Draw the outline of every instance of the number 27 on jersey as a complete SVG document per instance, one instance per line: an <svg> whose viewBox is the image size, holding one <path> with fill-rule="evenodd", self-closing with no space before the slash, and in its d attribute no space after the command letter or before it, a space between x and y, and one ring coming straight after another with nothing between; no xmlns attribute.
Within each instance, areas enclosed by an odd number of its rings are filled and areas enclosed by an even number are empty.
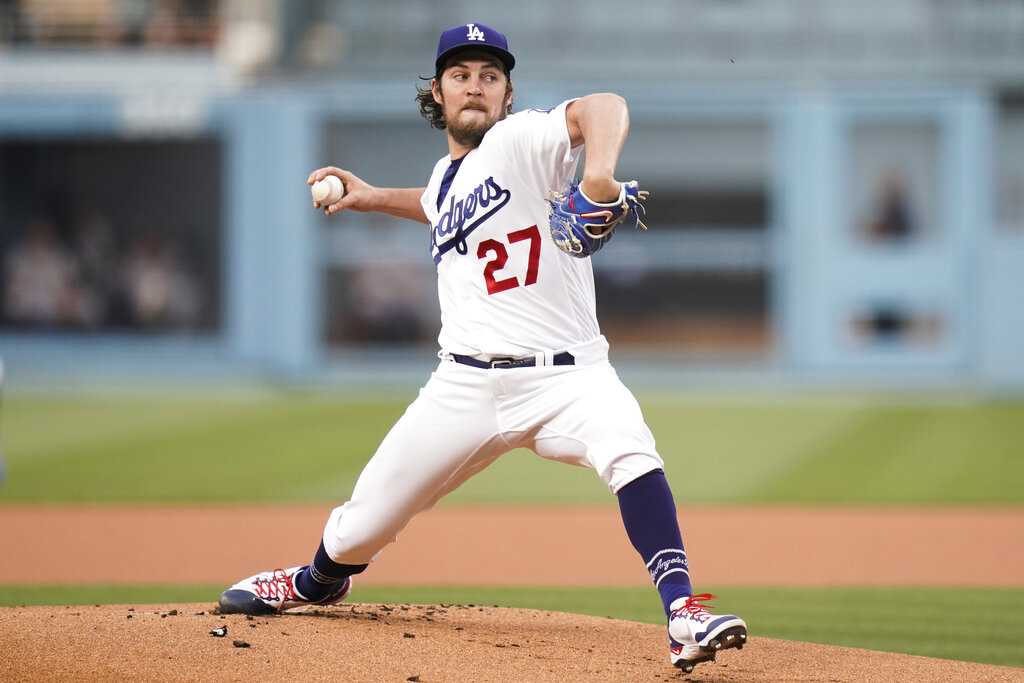
<svg viewBox="0 0 1024 683"><path fill-rule="evenodd" d="M489 296L520 286L520 280L514 275L501 279L495 279L495 272L503 269L509 257L508 249L502 241L491 239L480 241L477 251L478 259L492 258L486 263L484 270L484 277ZM528 241L529 245L528 263L527 268L522 286L529 286L537 282L541 248L541 237L537 225L530 227L508 233L507 238L509 245Z"/></svg>

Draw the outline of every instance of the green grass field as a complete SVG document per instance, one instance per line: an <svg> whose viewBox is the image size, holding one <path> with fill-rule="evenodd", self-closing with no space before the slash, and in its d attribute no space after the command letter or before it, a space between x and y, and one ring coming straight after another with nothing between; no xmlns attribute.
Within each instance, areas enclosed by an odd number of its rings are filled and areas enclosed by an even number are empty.
<svg viewBox="0 0 1024 683"><path fill-rule="evenodd" d="M321 394L282 393L269 396L92 396L61 398L13 395L4 404L2 440L7 462L7 481L0 486L0 502L331 502L346 498L360 469L412 396L362 401ZM743 399L639 396L680 503L1024 503L1024 402L894 403L836 397ZM523 450L511 453L449 497L448 503L531 504L613 503L610 495L592 471L546 462Z"/></svg>
<svg viewBox="0 0 1024 683"><path fill-rule="evenodd" d="M346 498L362 466L414 394L357 400L330 394L281 392L264 394L43 396L18 393L5 399L1 438L8 477L0 486L0 503L335 502ZM1024 402L923 401L885 402L864 396L737 397L639 395L680 503L791 503L1024 504ZM722 588L719 608L740 612L758 635L1020 666L1024 666L1024 590ZM360 588L356 599L371 602L452 602L531 607L661 623L662 614L650 589ZM519 450L508 455L447 499L447 504L614 504L614 499L591 471L546 462ZM213 601L223 586L0 586L0 604L42 604Z"/></svg>
<svg viewBox="0 0 1024 683"><path fill-rule="evenodd" d="M741 614L748 623L753 637L759 636L831 644L1024 667L1024 651L1019 647L1024 630L1024 590L870 589L723 588L717 591L716 608ZM359 587L353 601L376 603L448 603L521 607L604 616L660 624L665 620L655 594L647 588L489 588L425 587L407 588ZM168 586L32 587L0 586L0 605L47 604L94 604L214 602L222 586Z"/></svg>

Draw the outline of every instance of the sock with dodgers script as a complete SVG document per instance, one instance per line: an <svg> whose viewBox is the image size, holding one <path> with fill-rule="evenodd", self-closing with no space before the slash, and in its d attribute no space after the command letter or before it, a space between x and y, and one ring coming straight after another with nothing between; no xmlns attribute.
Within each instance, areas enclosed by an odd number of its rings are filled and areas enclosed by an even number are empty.
<svg viewBox="0 0 1024 683"><path fill-rule="evenodd" d="M663 471L659 469L645 474L620 489L617 495L621 514L628 537L645 562L653 582L661 597L667 615L670 611L670 606L675 600L692 594L687 560L677 520L674 499Z"/></svg>

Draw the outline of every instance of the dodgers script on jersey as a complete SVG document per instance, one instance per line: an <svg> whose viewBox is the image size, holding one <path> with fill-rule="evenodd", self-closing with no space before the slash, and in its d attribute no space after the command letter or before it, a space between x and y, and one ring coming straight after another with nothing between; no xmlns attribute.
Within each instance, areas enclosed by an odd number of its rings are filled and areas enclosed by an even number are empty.
<svg viewBox="0 0 1024 683"><path fill-rule="evenodd" d="M479 146L456 162L447 156L438 161L420 201L431 226L432 256L438 270L438 287L442 324L439 341L442 351L484 358L527 355L544 350L559 351L591 342L600 336L595 309L594 279L590 260L569 258L552 243L548 228L548 192L564 188L574 176L582 147L572 149L564 113L571 99L550 110L532 110L516 113L492 126Z"/></svg>

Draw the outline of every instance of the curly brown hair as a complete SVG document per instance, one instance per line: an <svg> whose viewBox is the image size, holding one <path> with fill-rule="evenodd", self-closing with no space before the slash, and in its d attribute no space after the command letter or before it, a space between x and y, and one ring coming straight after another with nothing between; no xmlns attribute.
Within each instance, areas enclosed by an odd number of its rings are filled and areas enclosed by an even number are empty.
<svg viewBox="0 0 1024 683"><path fill-rule="evenodd" d="M447 126L444 117L443 106L434 100L431 86L431 82L436 79L440 82L441 77L448 64L432 78L419 76L419 79L428 83L426 87L416 87L417 93L415 97L421 116L428 122L431 127L441 130L445 130ZM506 96L512 92L512 86L510 73L506 68L502 67L507 79ZM512 114L512 102L510 101L505 113L507 115Z"/></svg>
<svg viewBox="0 0 1024 683"><path fill-rule="evenodd" d="M441 130L445 130L447 126L444 118L443 107L434 100L432 90L430 83L433 79L431 78L421 77L419 78L429 84L425 87L416 86L416 94L415 99L418 104L420 114L429 124L433 128Z"/></svg>

